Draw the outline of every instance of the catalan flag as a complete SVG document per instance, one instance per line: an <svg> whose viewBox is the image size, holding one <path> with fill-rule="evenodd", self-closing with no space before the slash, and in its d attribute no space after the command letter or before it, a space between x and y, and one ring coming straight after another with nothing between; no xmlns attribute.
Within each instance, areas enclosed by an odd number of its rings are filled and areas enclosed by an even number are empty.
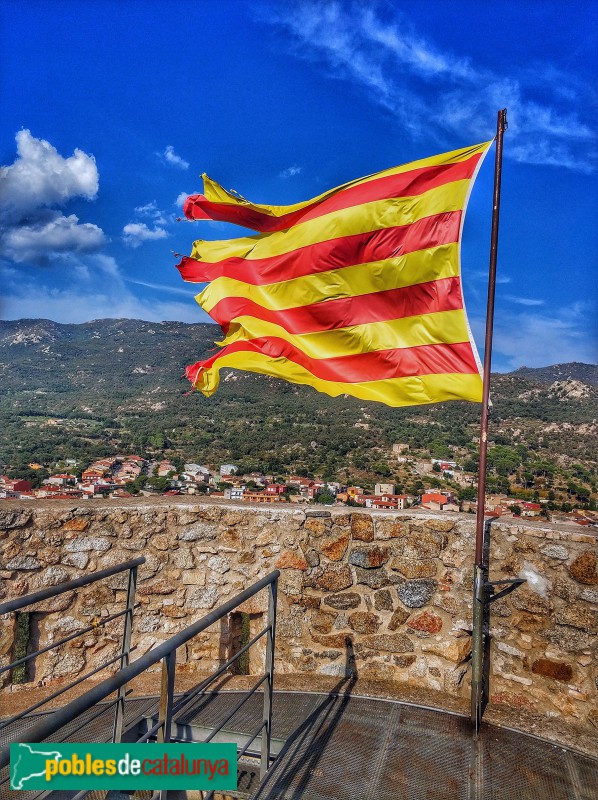
<svg viewBox="0 0 598 800"><path fill-rule="evenodd" d="M247 370L305 384L333 396L344 394L397 407L458 399L482 401L481 367L464 308L460 275L460 242L464 213L474 178L491 141L386 170L345 184L306 202L287 206L254 205L236 193L227 191L204 174L204 194L187 197L183 210L187 218L227 221L259 231L258 235L222 241L195 241L190 257L184 257L178 267L185 282L209 283L195 299L222 328L224 337L216 354L187 368L187 377L206 397L216 392L222 368Z"/></svg>

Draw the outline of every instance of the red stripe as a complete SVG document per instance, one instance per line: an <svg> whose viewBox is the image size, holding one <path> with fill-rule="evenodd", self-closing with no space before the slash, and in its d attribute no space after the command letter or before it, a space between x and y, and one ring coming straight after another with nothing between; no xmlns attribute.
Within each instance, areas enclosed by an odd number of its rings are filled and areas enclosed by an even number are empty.
<svg viewBox="0 0 598 800"><path fill-rule="evenodd" d="M374 352L323 359L312 359L286 341L272 337L232 343L210 359L188 366L186 370L187 377L193 381L203 369L208 369L227 354L239 352L259 352L273 359L286 359L299 365L319 379L347 383L359 383L371 381L424 375L453 373L464 374L477 374L478 370L469 342L453 344L439 344Z"/></svg>
<svg viewBox="0 0 598 800"><path fill-rule="evenodd" d="M297 334L330 330L381 321L398 319L423 314L461 309L463 305L459 277L453 277L365 295L334 299L282 310L271 310L243 297L227 297L218 302L210 312L210 316L226 331L233 320L241 316L250 316L279 325L290 333Z"/></svg>
<svg viewBox="0 0 598 800"><path fill-rule="evenodd" d="M184 281L202 283L225 277L236 279L252 285L264 285L363 263L375 262L398 257L409 253L458 241L462 211L453 211L422 218L410 224L336 238L308 245L281 255L260 259L250 259L235 257L216 262L203 262L186 256L177 266Z"/></svg>
<svg viewBox="0 0 598 800"><path fill-rule="evenodd" d="M209 219L229 222L263 232L271 232L284 230L298 223L329 213L376 200L405 196L415 196L449 182L470 178L473 174L482 154L476 153L467 160L451 164L422 167L398 174L386 176L340 190L332 195L281 216L272 216L243 205L210 202L202 195L192 195L185 201L183 209L185 216L190 219Z"/></svg>

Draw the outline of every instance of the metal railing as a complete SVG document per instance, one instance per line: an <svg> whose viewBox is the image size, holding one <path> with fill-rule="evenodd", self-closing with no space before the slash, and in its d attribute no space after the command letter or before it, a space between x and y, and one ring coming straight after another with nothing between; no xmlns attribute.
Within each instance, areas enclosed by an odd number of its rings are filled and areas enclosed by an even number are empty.
<svg viewBox="0 0 598 800"><path fill-rule="evenodd" d="M260 780L264 778L269 768L271 759L272 695L273 691L277 585L280 572L275 570L211 612L88 691L19 734L19 741L31 743L43 741L99 703L116 692L124 711L124 700L129 682L157 663L162 662L161 686L158 721L136 741L146 742L155 737L157 742L171 742L173 716L190 708L205 692L208 687L259 640L266 635L266 653L264 674L220 724L203 742L211 741L256 691L265 683L262 718L260 725L238 754L239 758L246 754L254 741L261 733ZM177 650L192 639L229 614L261 590L268 588L268 606L266 626L213 673L184 695L175 704L175 671ZM9 763L9 746L0 750L0 770ZM154 795L164 800L169 793L165 790ZM84 797L88 792L84 791L77 794L73 800ZM121 710L119 735L122 734L123 714ZM210 800L214 793L209 791L204 800ZM114 741L118 741L115 724Z"/></svg>
<svg viewBox="0 0 598 800"><path fill-rule="evenodd" d="M98 673L105 668L118 662L120 670L128 665L131 651L131 635L134 609L138 567L146 561L142 556L67 582L0 603L0 616L14 612L35 613L35 607L29 612L23 610L63 594L98 582L123 572L128 572L126 605L123 610L107 616L95 618L91 624L42 648L36 649L0 668L0 675L34 661L38 656L56 649L79 637L98 629L117 619L124 618L120 650L119 654L104 661L98 666L22 711L6 719L0 720L0 732ZM115 702L116 706L113 739L120 742L124 709L124 694L119 694Z"/></svg>

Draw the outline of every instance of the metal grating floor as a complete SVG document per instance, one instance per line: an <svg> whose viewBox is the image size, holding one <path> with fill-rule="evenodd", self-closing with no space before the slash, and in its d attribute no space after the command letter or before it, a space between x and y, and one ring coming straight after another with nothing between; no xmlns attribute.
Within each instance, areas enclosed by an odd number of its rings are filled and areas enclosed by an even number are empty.
<svg viewBox="0 0 598 800"><path fill-rule="evenodd" d="M286 742L263 787L257 787L256 766L240 765L239 790L234 796L257 800L417 800L598 800L598 761L527 735L485 724L478 742L472 739L469 721L464 717L391 701L343 695L278 692L274 695L272 736ZM226 717L243 693L232 691L206 694L189 710L176 715L178 723L213 728ZM89 741L109 740L114 710L110 709L75 732L75 724L54 739ZM262 695L256 692L223 728L230 733L253 733L262 718ZM157 711L157 698L127 699L126 707L127 721L134 726ZM32 800L36 792L10 792L6 783L0 789L0 800ZM87 715L97 714L99 709L92 709Z"/></svg>

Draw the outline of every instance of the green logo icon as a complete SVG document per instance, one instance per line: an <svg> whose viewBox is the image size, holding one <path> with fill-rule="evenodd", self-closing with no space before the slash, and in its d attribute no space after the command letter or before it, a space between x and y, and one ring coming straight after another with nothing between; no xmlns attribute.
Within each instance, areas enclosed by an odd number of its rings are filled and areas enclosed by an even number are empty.
<svg viewBox="0 0 598 800"><path fill-rule="evenodd" d="M233 790L237 788L237 749L234 743L207 744L101 743L41 743L37 744L17 743L10 746L10 785L13 790L153 789Z"/></svg>

